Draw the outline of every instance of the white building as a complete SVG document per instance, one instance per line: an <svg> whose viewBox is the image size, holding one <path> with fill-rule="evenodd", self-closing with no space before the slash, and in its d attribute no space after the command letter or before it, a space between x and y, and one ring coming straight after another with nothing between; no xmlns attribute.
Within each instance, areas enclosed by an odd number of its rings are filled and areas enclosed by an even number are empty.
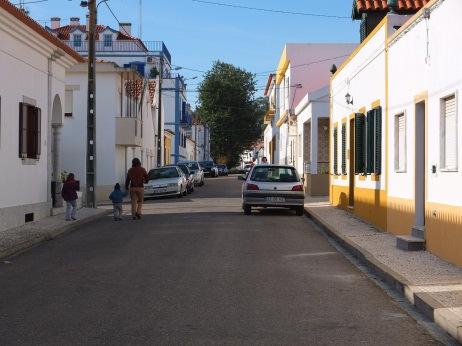
<svg viewBox="0 0 462 346"><path fill-rule="evenodd" d="M164 81L162 89L170 87L172 76L171 55L163 41L144 41L133 36L131 32L132 23L120 23L118 30L105 25L98 24L96 28L97 38L95 49L96 57L101 60L113 62L122 67L129 67L135 69L147 79L155 78L159 86L160 70ZM67 25L62 25L60 18L54 16L51 20L51 26L47 30L83 56L88 56L88 43L87 39L88 17L86 23L81 23L79 17L72 17ZM174 107L181 107L174 103L173 109L169 106L172 102L172 96L167 93L162 93L162 109L161 113L157 103L155 107L161 124L156 133L161 142L157 143L156 154L160 159L158 164L168 163L171 158L164 158L165 144L164 122L170 122L179 111ZM172 143L176 142L174 134Z"/></svg>
<svg viewBox="0 0 462 346"><path fill-rule="evenodd" d="M459 16L462 10L462 3L458 0L431 0L413 16L388 14L363 41L358 49L339 70L332 80L332 155L331 200L333 204L347 209L383 230L400 236L411 235L424 241L428 250L453 263L462 265L462 204L458 188L462 184L460 138L462 123L458 119L462 104L459 96L462 90L462 68L459 63L462 57L461 41L462 25Z"/></svg>
<svg viewBox="0 0 462 346"><path fill-rule="evenodd" d="M193 119L193 124L191 130L191 137L195 144L195 155L194 160L201 161L207 161L212 160L211 156L210 147L210 137L211 133L208 125L202 124L196 119Z"/></svg>
<svg viewBox="0 0 462 346"><path fill-rule="evenodd" d="M96 66L96 144L97 151L96 160L97 167L96 188L96 197L97 201L107 200L109 194L112 190L115 183L124 184L127 170L131 167L131 160L135 157L139 158L147 170L154 168L157 164L156 146L157 115L154 108L155 88L155 80L147 80L135 70L128 68L120 68L116 64L99 62ZM81 182L82 190L86 183L85 171L86 167L86 145L81 136L86 133L87 105L87 64L80 64L69 69L66 74L66 107L63 133L62 158L62 166L65 171L74 173Z"/></svg>
<svg viewBox="0 0 462 346"><path fill-rule="evenodd" d="M296 167L300 175L305 175L305 180L308 193L312 195L328 195L328 176L327 172L328 150L328 119L329 115L327 87L329 83L331 67L344 61L347 56L354 50L356 44L306 44L287 44L284 48L277 69L277 73L269 76L265 94L269 100L269 110L265 116L264 121L267 125L264 134L265 155L271 163L292 165Z"/></svg>
<svg viewBox="0 0 462 346"><path fill-rule="evenodd" d="M8 1L0 1L0 74L1 78L0 89L0 164L2 175L0 183L0 231L51 215L53 197L51 192L55 182L60 180L59 131L63 123L63 114L65 95L65 70L75 64L84 61L81 57Z"/></svg>

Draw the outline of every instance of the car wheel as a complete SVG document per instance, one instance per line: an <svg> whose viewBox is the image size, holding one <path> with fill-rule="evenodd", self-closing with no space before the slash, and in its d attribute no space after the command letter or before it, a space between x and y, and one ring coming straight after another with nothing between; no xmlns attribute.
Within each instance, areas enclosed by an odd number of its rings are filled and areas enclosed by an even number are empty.
<svg viewBox="0 0 462 346"><path fill-rule="evenodd" d="M304 208L305 207L301 206L299 207L298 207L295 209L297 217L298 216L302 216L304 213Z"/></svg>
<svg viewBox="0 0 462 346"><path fill-rule="evenodd" d="M246 204L243 209L244 209L244 214L247 215L251 215L251 206Z"/></svg>

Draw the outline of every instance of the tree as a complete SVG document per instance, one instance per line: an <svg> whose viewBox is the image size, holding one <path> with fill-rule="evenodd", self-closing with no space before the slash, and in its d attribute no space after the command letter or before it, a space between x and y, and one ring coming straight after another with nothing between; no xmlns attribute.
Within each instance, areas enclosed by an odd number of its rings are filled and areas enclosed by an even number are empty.
<svg viewBox="0 0 462 346"><path fill-rule="evenodd" d="M211 154L217 162L225 163L232 167L238 164L240 154L262 137L262 119L267 107L265 98L255 98L256 88L255 76L251 73L227 63L216 61L211 70L207 72L203 81L199 86L198 109L198 115L201 122L208 124L211 130Z"/></svg>

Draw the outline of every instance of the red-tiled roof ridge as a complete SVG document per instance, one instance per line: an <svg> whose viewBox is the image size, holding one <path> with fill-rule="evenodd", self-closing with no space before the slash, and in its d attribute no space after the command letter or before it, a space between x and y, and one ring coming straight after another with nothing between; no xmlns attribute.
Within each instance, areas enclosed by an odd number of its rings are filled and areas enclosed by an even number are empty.
<svg viewBox="0 0 462 346"><path fill-rule="evenodd" d="M0 7L20 21L31 29L39 34L51 43L61 49L72 57L79 62L84 62L83 57L74 50L59 40L59 39L49 32L33 19L15 6L8 0L0 0Z"/></svg>
<svg viewBox="0 0 462 346"><path fill-rule="evenodd" d="M387 0L353 0L353 18L360 19L360 14L367 12L388 12L389 8L387 4ZM397 7L396 9L398 13L415 13L425 6L430 0L397 0Z"/></svg>

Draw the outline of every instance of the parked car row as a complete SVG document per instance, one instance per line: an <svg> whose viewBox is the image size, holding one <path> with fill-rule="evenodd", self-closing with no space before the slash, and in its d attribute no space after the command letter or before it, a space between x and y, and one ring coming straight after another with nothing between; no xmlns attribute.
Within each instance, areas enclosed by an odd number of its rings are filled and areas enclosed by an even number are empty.
<svg viewBox="0 0 462 346"><path fill-rule="evenodd" d="M144 192L145 198L161 197L166 196L173 196L182 197L193 192L195 187L204 185L205 176L212 177L216 177L220 175L228 175L228 170L226 165L217 165L212 161L181 161L177 164L173 165L168 165L150 170L148 174L148 182L144 188Z"/></svg>

